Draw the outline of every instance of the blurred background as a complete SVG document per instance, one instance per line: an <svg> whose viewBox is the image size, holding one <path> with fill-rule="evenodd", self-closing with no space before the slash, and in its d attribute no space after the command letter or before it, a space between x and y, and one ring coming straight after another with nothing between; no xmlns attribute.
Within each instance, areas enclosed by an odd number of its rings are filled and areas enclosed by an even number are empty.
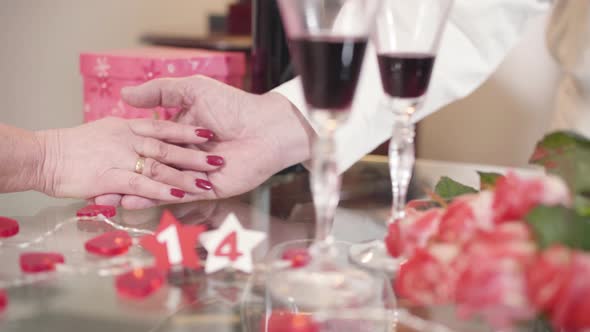
<svg viewBox="0 0 590 332"><path fill-rule="evenodd" d="M249 1L225 0L77 0L0 0L0 108L0 122L30 129L52 128L76 125L82 123L82 79L79 73L78 58L80 52L136 47L146 43L187 43L192 45L210 42L213 35L216 42L225 40L236 41L227 35L250 34L243 25L245 13L251 13L240 8L249 5ZM422 121L419 129L418 154L422 158L518 166L524 166L535 143L549 127L559 71L545 47L545 16L530 21L523 38L492 77L472 95L451 105ZM250 39L244 38L238 41L238 48ZM232 20L226 18L233 9Z"/></svg>

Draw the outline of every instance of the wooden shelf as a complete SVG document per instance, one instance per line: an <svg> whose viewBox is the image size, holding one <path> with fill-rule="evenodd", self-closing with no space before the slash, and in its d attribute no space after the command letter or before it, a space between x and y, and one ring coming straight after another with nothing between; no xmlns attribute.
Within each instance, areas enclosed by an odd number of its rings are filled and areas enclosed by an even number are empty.
<svg viewBox="0 0 590 332"><path fill-rule="evenodd" d="M250 52L252 41L251 36L218 35L200 36L166 34L152 33L147 33L140 38L142 42L153 45L190 48L196 48L212 50L225 51Z"/></svg>

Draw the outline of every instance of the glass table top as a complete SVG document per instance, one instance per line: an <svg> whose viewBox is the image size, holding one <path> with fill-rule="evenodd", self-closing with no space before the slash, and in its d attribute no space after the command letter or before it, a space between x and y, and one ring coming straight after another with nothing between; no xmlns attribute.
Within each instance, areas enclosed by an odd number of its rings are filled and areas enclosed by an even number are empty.
<svg viewBox="0 0 590 332"><path fill-rule="evenodd" d="M201 271L185 275L180 284L173 274L166 285L144 301L130 300L118 296L114 284L117 267L124 268L125 264L150 263L151 257L141 248L135 245L127 255L129 261L101 260L88 256L83 247L84 242L108 229L108 225L77 222L73 217L78 209L86 204L82 201L53 199L40 194L28 192L0 195L0 215L12 217L20 222L21 230L18 236L0 242L0 285L8 286L9 306L0 316L0 331L82 331L86 332L121 331L246 331L245 318L242 314L241 303L249 276L241 273L221 272L206 276ZM266 232L268 238L253 251L254 262L260 262L274 245L290 240L314 238L314 217L307 172L279 174L253 191L235 198L218 201L198 202L166 207L184 224L207 224L212 227L218 226L229 213L235 213L245 228ZM337 240L359 242L383 237L385 233L385 221L388 216L391 196L386 158L369 156L344 173L341 201L337 213L333 232ZM489 171L504 171L499 167L418 160L411 186L410 199L423 196L424 188L432 188L440 176L446 175L469 185L478 186L476 170ZM18 266L18 253L24 250L56 251L65 255L67 267L32 281L23 277ZM131 229L155 230L163 207L139 211L119 211L114 221ZM422 317L459 325L445 309L420 311ZM17 243L28 242L26 249L15 247ZM399 327L397 331L414 331Z"/></svg>

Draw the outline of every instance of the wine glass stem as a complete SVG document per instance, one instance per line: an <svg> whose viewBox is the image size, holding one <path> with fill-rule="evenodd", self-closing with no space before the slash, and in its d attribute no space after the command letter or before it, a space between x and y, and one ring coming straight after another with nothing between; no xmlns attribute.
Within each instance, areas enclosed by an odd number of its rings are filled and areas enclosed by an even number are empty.
<svg viewBox="0 0 590 332"><path fill-rule="evenodd" d="M333 225L336 208L339 203L341 179L338 171L338 167L336 157L336 147L333 130L329 130L318 136L313 145L312 149L312 162L311 185L316 216L316 225L315 242L316 246L328 247L332 244L333 240L331 233Z"/></svg>
<svg viewBox="0 0 590 332"><path fill-rule="evenodd" d="M392 206L392 216L390 222L403 218L405 214L406 197L415 159L414 141L415 131L414 126L409 115L405 113L396 113L394 119L393 132L389 148L389 160L390 174L392 186L392 195L393 199Z"/></svg>

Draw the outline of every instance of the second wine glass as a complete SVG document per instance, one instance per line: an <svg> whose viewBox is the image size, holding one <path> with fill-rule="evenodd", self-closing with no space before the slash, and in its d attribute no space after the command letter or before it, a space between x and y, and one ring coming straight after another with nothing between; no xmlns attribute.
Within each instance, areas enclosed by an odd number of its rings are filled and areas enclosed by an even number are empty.
<svg viewBox="0 0 590 332"><path fill-rule="evenodd" d="M394 114L392 137L389 144L389 165L392 189L392 212L388 223L395 222L405 217L406 198L415 160L415 149L414 145L415 129L412 117L420 108L425 100L441 38L453 0L416 0L410 1L384 0L376 18L372 39L376 47L382 86L386 96L381 106ZM379 239L368 243L352 246L350 255L355 262L370 268L392 272L396 270L400 262L389 255L383 241Z"/></svg>

